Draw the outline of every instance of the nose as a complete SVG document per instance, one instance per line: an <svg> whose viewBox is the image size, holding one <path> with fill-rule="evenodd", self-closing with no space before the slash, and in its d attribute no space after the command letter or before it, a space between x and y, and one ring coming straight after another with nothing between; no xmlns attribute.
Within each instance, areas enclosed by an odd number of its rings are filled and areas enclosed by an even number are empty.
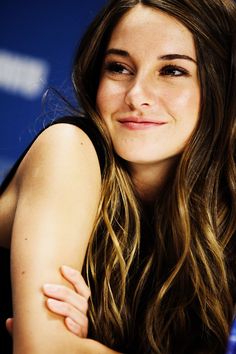
<svg viewBox="0 0 236 354"><path fill-rule="evenodd" d="M150 82L147 77L136 77L135 79L130 82L126 92L125 99L125 103L133 110L138 109L147 108L152 106L154 102L154 91Z"/></svg>

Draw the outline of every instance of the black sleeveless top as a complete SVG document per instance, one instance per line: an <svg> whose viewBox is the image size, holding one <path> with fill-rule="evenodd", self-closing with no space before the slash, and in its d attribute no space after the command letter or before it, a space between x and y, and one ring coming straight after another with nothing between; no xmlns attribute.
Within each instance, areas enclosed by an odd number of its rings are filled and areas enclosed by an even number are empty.
<svg viewBox="0 0 236 354"><path fill-rule="evenodd" d="M8 354L12 354L12 342L11 337L8 333L5 326L5 322L8 317L12 317L11 285L10 278L10 251L6 249L0 247L0 319L0 353ZM0 196L5 190L11 181L15 174L22 160L27 153L34 142L41 133L47 128L52 125L61 123L65 123L74 125L80 128L85 132L92 142L94 146L97 153L100 165L101 172L103 172L105 161L105 154L104 149L101 143L101 138L99 138L99 132L92 120L85 116L68 116L56 120L47 125L46 128L42 129L33 140L31 144L28 146L15 163L5 178L0 187Z"/></svg>

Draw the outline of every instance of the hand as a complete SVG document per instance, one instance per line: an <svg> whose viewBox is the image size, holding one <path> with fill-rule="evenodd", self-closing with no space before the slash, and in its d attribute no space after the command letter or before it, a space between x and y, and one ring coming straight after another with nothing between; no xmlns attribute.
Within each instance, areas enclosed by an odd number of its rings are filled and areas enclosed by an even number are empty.
<svg viewBox="0 0 236 354"><path fill-rule="evenodd" d="M90 291L81 274L81 273L71 268L66 266L61 266L61 272L64 278L72 284L74 288L74 291L66 286L51 284L45 284L43 287L43 292L48 298L46 302L49 310L65 318L65 324L68 329L73 333L79 336L79 337L86 338L88 333L88 321L87 314L88 304L88 300L90 296Z"/></svg>
<svg viewBox="0 0 236 354"><path fill-rule="evenodd" d="M12 335L13 331L13 318L8 318L6 321L6 328L10 335Z"/></svg>
<svg viewBox="0 0 236 354"><path fill-rule="evenodd" d="M90 296L90 291L83 278L81 273L71 268L66 266L61 266L61 272L64 278L72 284L75 290L73 290L65 286L60 285L48 284L43 285L43 292L48 298L46 303L49 310L64 317L66 327L73 333L83 338L87 338L88 328L88 319L86 315L88 307L88 300ZM13 318L8 318L6 321L6 327L9 333L12 335L14 322Z"/></svg>

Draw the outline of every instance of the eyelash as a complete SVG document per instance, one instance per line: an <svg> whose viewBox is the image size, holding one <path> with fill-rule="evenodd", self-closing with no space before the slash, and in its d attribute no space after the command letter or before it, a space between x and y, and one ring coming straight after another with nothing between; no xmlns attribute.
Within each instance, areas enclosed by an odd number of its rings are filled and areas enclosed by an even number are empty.
<svg viewBox="0 0 236 354"><path fill-rule="evenodd" d="M179 66L171 64L172 65L167 65L160 69L160 76L180 77L183 76L189 76L189 71ZM133 73L130 69L126 68L123 64L116 62L111 61L104 64L104 70L108 72L115 75L133 75ZM123 72L126 71L126 73ZM175 73L178 72L177 74Z"/></svg>
<svg viewBox="0 0 236 354"><path fill-rule="evenodd" d="M122 64L115 62L107 62L104 67L105 71L115 74L122 74L120 75L124 74L121 72L125 70L127 71L127 73L126 75L130 74L131 71L128 69Z"/></svg>
<svg viewBox="0 0 236 354"><path fill-rule="evenodd" d="M160 70L160 75L163 76L167 76L176 77L185 76L189 76L189 72L185 69L176 65L168 65L164 67ZM178 74L174 74L174 72L179 72Z"/></svg>

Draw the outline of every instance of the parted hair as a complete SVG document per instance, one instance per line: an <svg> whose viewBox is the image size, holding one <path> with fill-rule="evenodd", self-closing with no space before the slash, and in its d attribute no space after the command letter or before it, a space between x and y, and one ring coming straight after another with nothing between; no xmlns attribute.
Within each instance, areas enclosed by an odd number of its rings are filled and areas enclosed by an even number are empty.
<svg viewBox="0 0 236 354"><path fill-rule="evenodd" d="M102 173L102 193L97 218L88 246L83 272L92 290L91 302L89 308L90 336L117 350L129 353L187 354L194 353L224 353L236 299L236 247L235 243L236 219L235 141L236 97L236 8L233 0L113 0L108 3L91 24L80 43L74 63L73 82L78 99L86 115L95 122L106 159L105 167ZM103 59L112 31L123 15L138 4L160 10L174 17L189 29L193 35L197 56L198 72L201 90L201 104L198 124L156 202L154 210L148 214L137 196L125 162L115 154L105 126L96 106L96 97Z"/></svg>

